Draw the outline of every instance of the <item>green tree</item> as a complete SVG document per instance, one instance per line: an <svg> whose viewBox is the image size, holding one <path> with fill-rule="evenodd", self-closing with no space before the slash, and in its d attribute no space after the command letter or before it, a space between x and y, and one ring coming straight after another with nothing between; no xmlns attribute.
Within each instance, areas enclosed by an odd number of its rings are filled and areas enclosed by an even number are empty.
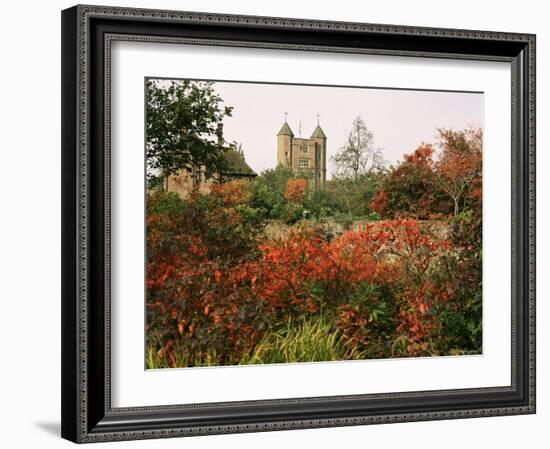
<svg viewBox="0 0 550 449"><path fill-rule="evenodd" d="M252 195L251 206L263 210L266 216L271 216L273 212L277 207L286 202L284 195L287 186L288 180L294 177L293 169L278 164L277 168L264 170L254 181L252 185Z"/></svg>
<svg viewBox="0 0 550 449"><path fill-rule="evenodd" d="M331 158L335 166L333 174L336 178L351 178L356 181L359 177L383 166L383 161L381 149L374 147L374 135L367 127L361 116L357 116L354 120L351 129L348 133L345 145Z"/></svg>
<svg viewBox="0 0 550 449"><path fill-rule="evenodd" d="M371 201L378 192L383 181L385 174L384 170L378 170L359 176L356 180L352 178L337 178L327 181L323 189L319 189L319 194L313 194L310 203L314 199L320 202L320 206L327 207L333 211L350 215L355 217L366 216L373 212L370 206ZM308 206L315 211L319 209L312 206Z"/></svg>
<svg viewBox="0 0 550 449"><path fill-rule="evenodd" d="M227 167L223 154L225 150L218 145L217 138L218 126L226 116L231 116L232 107L222 106L223 100L215 91L212 82L202 82L185 80L168 82L156 80L147 80L147 138L146 145L148 176L160 175L166 177L183 168L192 174L194 183L198 182L203 169L207 178Z"/></svg>
<svg viewBox="0 0 550 449"><path fill-rule="evenodd" d="M329 186L332 181L327 181L325 186L317 189L311 189L304 201L304 208L316 218L322 218L331 216L338 212L342 212L342 205L339 201L338 197L330 190Z"/></svg>

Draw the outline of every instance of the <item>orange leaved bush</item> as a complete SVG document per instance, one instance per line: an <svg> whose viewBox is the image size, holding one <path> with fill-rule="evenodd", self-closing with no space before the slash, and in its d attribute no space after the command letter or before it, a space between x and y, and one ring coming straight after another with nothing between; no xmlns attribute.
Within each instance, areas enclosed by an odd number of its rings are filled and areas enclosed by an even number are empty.
<svg viewBox="0 0 550 449"><path fill-rule="evenodd" d="M288 179L284 196L287 201L298 204L302 203L308 184L307 180L299 178L292 178Z"/></svg>

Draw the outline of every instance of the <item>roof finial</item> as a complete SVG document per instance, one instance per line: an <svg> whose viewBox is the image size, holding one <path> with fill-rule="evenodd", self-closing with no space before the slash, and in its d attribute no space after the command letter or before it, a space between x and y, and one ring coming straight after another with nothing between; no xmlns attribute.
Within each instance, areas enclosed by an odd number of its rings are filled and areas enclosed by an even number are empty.
<svg viewBox="0 0 550 449"><path fill-rule="evenodd" d="M318 112L316 116L317 118L317 124L319 127L320 121L320 115Z"/></svg>
<svg viewBox="0 0 550 449"><path fill-rule="evenodd" d="M284 114L285 120L284 118L285 124L287 122L287 118L288 114L285 110Z"/></svg>
<svg viewBox="0 0 550 449"><path fill-rule="evenodd" d="M299 121L299 137L301 138L302 136L301 135L302 129L301 118Z"/></svg>

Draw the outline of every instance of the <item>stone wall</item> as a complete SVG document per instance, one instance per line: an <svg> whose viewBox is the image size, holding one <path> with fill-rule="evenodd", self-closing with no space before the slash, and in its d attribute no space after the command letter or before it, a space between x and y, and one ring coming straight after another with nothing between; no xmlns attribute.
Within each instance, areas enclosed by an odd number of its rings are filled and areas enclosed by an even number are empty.
<svg viewBox="0 0 550 449"><path fill-rule="evenodd" d="M308 226L316 229L324 236L330 239L335 238L349 230L358 231L364 229L366 224L381 224L385 221L350 220L348 223L344 220L336 220L332 218L318 220L301 220L291 226L279 220L269 220L266 225L264 231L264 235L270 240L285 238L293 227L302 226ZM450 231L448 223L441 221L419 221L423 225L429 226L431 231L436 237L444 239L448 237Z"/></svg>

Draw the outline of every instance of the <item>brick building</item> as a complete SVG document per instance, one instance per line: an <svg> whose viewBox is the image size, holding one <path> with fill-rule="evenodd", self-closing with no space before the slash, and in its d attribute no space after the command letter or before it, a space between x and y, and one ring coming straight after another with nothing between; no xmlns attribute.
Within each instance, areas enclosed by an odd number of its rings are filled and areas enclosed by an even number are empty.
<svg viewBox="0 0 550 449"><path fill-rule="evenodd" d="M217 134L219 147L225 150L223 154L226 162L226 168L223 172L215 174L207 179L205 167L201 167L198 171L192 173L184 169L179 170L175 175L169 176L165 183L164 189L169 192L176 192L185 198L193 189L194 185L200 192L205 194L210 192L212 183L214 183L232 180L253 180L257 175L253 169L249 166L244 157L244 154L238 150L233 146L226 143L223 138L223 126L219 124Z"/></svg>

